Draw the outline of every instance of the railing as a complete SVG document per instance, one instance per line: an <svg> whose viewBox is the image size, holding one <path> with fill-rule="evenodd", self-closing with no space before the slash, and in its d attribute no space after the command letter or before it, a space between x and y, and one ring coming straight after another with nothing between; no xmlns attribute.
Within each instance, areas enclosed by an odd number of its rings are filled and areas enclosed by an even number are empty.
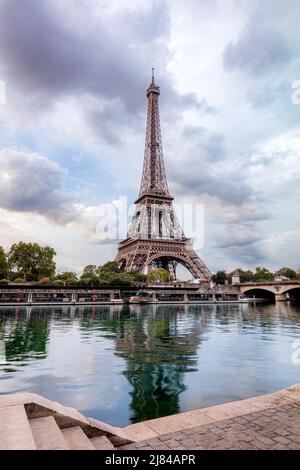
<svg viewBox="0 0 300 470"><path fill-rule="evenodd" d="M151 235L150 237L147 235L139 235L131 237L130 237L123 241L119 243L119 247L130 242L137 240L158 241L179 242L184 242L188 244L192 244L192 240L191 238L181 237L169 237L165 236Z"/></svg>
<svg viewBox="0 0 300 470"><path fill-rule="evenodd" d="M292 280L283 280L265 281L251 281L238 284L241 286L245 286L252 285L250 286L263 285L269 285L280 284L284 285L289 284L300 284L300 280L294 279L295 280L290 279Z"/></svg>
<svg viewBox="0 0 300 470"><path fill-rule="evenodd" d="M152 288L157 288L155 287L164 288L190 288L199 289L199 284L190 282L171 281L169 282L152 281L148 283L147 282L147 287Z"/></svg>

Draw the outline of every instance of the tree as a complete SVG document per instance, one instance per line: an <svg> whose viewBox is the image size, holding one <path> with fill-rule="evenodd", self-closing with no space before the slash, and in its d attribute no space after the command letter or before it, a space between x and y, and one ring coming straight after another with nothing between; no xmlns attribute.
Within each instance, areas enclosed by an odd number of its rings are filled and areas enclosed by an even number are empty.
<svg viewBox="0 0 300 470"><path fill-rule="evenodd" d="M79 281L80 283L81 284L89 286L99 286L100 284L100 282L99 277L94 274L86 274L81 276Z"/></svg>
<svg viewBox="0 0 300 470"><path fill-rule="evenodd" d="M69 277L71 278L67 278L65 281L65 285L68 286L74 286L78 284L78 280L73 277Z"/></svg>
<svg viewBox="0 0 300 470"><path fill-rule="evenodd" d="M114 261L110 261L101 266L97 267L96 265L89 265L84 268L81 276L79 280L80 284L88 286L96 286L100 285L105 286L130 286L136 283L146 281L146 276L137 271L125 272L119 269L118 264ZM55 279L61 280L65 280L72 277L75 278L77 274L73 273L62 273L64 274L57 275Z"/></svg>
<svg viewBox="0 0 300 470"><path fill-rule="evenodd" d="M82 277L97 276L98 272L97 274L98 269L96 265L87 265L83 270Z"/></svg>
<svg viewBox="0 0 300 470"><path fill-rule="evenodd" d="M74 272L69 272L65 271L67 272L58 273L55 277L55 280L67 281L65 280L72 278L77 281L77 274Z"/></svg>
<svg viewBox="0 0 300 470"><path fill-rule="evenodd" d="M147 281L150 282L165 282L169 281L170 277L170 273L166 270L162 268L155 268L157 269L152 269L148 275L147 276Z"/></svg>
<svg viewBox="0 0 300 470"><path fill-rule="evenodd" d="M78 282L77 274L73 272L63 272L56 275L54 280L56 285L76 285Z"/></svg>
<svg viewBox="0 0 300 470"><path fill-rule="evenodd" d="M37 279L46 278L46 277L51 278L55 275L56 265L53 258L57 255L54 249L48 246L42 247L35 244L38 255L38 259L35 268L32 272L33 275L36 275Z"/></svg>
<svg viewBox="0 0 300 470"><path fill-rule="evenodd" d="M227 276L226 272L222 270L223 271L219 271L215 274L214 274L212 278L213 280L216 284L225 284L226 279L227 281Z"/></svg>
<svg viewBox="0 0 300 470"><path fill-rule="evenodd" d="M56 287L63 286L65 285L65 282L61 280L54 280L53 283L53 285L58 286Z"/></svg>
<svg viewBox="0 0 300 470"><path fill-rule="evenodd" d="M8 273L8 266L7 257L5 252L2 246L0 246L0 279L5 278L7 277Z"/></svg>
<svg viewBox="0 0 300 470"><path fill-rule="evenodd" d="M118 266L118 264L114 261L113 261L105 263L103 266L99 266L98 271L99 276L101 273L108 272L112 272L117 273L121 272L121 271Z"/></svg>
<svg viewBox="0 0 300 470"><path fill-rule="evenodd" d="M232 277L235 273L239 273L241 283L249 282L253 281L253 272L250 270L244 270L240 268L239 268L237 269L236 269L227 276L230 283L232 282Z"/></svg>
<svg viewBox="0 0 300 470"><path fill-rule="evenodd" d="M11 270L19 272L26 281L29 277L33 280L38 280L43 277L51 277L54 275L56 266L54 261L54 257L56 254L55 250L49 246L43 247L35 243L30 243L20 242L11 246L8 256L8 262Z"/></svg>
<svg viewBox="0 0 300 470"><path fill-rule="evenodd" d="M282 276L286 277L292 280L297 279L297 275L296 271L292 270L292 269L287 267L283 267L276 273Z"/></svg>
<svg viewBox="0 0 300 470"><path fill-rule="evenodd" d="M264 267L256 267L256 271L253 275L253 279L255 282L262 281L274 281L274 274Z"/></svg>

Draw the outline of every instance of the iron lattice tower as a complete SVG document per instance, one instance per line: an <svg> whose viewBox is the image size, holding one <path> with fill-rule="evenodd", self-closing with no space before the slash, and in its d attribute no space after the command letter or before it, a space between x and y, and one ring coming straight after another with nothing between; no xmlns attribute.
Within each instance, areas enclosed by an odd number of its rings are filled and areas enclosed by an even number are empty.
<svg viewBox="0 0 300 470"><path fill-rule="evenodd" d="M149 267L162 267L168 270L172 276L176 279L176 268L179 263L185 266L195 278L205 281L211 280L211 273L193 249L192 241L186 237L178 221L173 208L173 199L170 194L166 176L163 154L160 124L159 105L160 87L155 84L154 73L154 68L152 74L152 81L147 90L148 108L144 163L143 172L139 196L136 202L136 210L129 229L127 239L120 243L116 260L120 268L128 271L135 270L146 274Z"/></svg>

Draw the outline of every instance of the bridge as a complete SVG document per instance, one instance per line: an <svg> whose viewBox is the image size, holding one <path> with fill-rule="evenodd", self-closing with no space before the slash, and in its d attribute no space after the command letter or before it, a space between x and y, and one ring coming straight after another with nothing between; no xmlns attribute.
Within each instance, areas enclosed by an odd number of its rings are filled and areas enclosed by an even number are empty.
<svg viewBox="0 0 300 470"><path fill-rule="evenodd" d="M264 298L277 301L275 302L284 301L300 301L300 280L286 280L282 281L275 281L251 282L239 284L240 292L248 297Z"/></svg>

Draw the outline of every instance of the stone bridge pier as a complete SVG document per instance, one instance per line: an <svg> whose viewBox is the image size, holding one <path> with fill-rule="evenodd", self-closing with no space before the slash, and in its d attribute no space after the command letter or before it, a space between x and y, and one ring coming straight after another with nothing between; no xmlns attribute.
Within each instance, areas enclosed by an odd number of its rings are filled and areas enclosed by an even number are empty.
<svg viewBox="0 0 300 470"><path fill-rule="evenodd" d="M276 293L275 296L276 303L277 302L283 301L284 302L288 300L287 297L287 293L284 293L280 294Z"/></svg>

